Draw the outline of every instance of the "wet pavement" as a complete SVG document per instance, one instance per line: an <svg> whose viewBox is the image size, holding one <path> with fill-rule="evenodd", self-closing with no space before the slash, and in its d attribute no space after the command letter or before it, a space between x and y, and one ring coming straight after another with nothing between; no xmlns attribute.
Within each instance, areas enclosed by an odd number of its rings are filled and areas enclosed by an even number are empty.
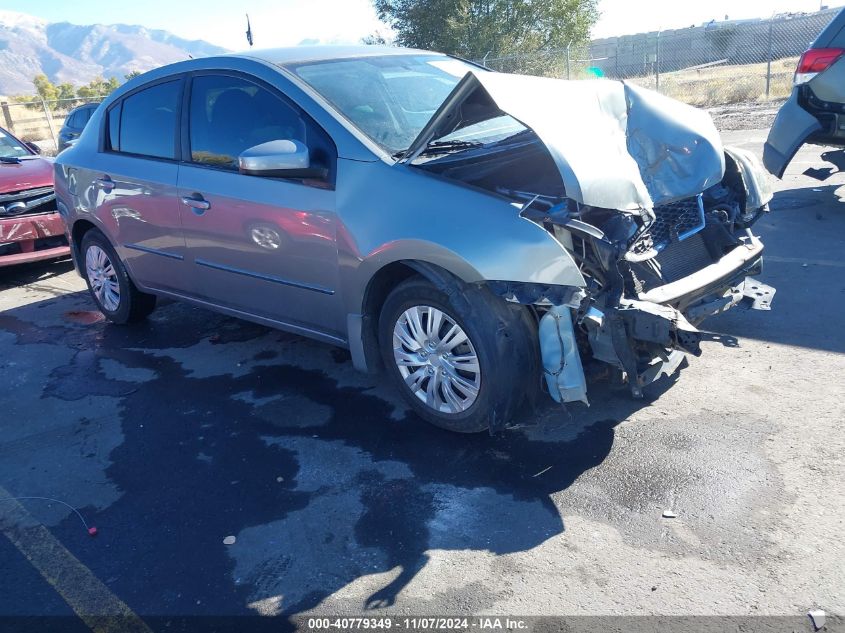
<svg viewBox="0 0 845 633"><path fill-rule="evenodd" d="M163 302L147 322L133 327L112 326L98 317L81 281L66 262L0 270L0 456L0 489L4 495L54 497L75 506L99 534L92 539L76 515L60 504L38 500L0 503L0 615L71 615L107 596L140 616L335 613L414 613L803 615L812 607L843 614L845 577L842 526L845 337L841 332L845 305L845 178L838 174L823 184L796 174L815 163L819 149L806 148L778 188L772 212L755 226L768 246L763 281L778 288L772 312L734 311L705 323L724 338L702 344L704 351L675 377L650 386L641 402L609 383L590 384L590 406L527 412L502 436L460 436L430 427L414 416L380 379L356 373L343 350L177 303ZM49 553L34 556L23 536L43 524L55 541ZM93 584L89 593L66 591L62 565L71 565ZM726 133L732 142L758 150L765 132Z"/></svg>

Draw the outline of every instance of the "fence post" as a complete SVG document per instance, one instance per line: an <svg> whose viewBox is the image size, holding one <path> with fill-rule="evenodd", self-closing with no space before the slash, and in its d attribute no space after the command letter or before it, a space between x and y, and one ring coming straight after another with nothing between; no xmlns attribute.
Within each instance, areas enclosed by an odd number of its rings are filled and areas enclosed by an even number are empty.
<svg viewBox="0 0 845 633"><path fill-rule="evenodd" d="M773 32L774 14L770 20L768 35L767 69L766 74L766 82L765 95L767 102L770 97L771 73L771 68L773 53Z"/></svg>
<svg viewBox="0 0 845 633"><path fill-rule="evenodd" d="M619 68L619 42L618 37L615 44L615 49L614 64L615 72L614 79L620 79Z"/></svg>
<svg viewBox="0 0 845 633"><path fill-rule="evenodd" d="M58 150L58 144L54 127L53 119L45 101L43 98L40 98L41 102L51 135L54 145L56 150Z"/></svg>
<svg viewBox="0 0 845 633"><path fill-rule="evenodd" d="M4 101L0 105L2 109L5 122L5 126L10 132L15 133L14 128L14 124L11 115L8 102Z"/></svg>
<svg viewBox="0 0 845 633"><path fill-rule="evenodd" d="M570 52L571 42L568 42L566 48L566 72L567 80L571 80Z"/></svg>
<svg viewBox="0 0 845 633"><path fill-rule="evenodd" d="M655 90L659 93L660 85L660 30L657 33L656 45L655 62L655 79L656 83Z"/></svg>

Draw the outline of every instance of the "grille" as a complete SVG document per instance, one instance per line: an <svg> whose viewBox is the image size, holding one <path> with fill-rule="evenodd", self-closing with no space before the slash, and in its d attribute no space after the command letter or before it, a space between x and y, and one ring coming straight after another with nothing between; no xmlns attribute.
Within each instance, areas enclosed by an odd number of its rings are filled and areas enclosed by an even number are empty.
<svg viewBox="0 0 845 633"><path fill-rule="evenodd" d="M647 227L646 233L651 236L652 242L657 250L664 250L670 243L682 241L695 234L705 226L704 210L701 195L653 208L656 218L654 222Z"/></svg>
<svg viewBox="0 0 845 633"><path fill-rule="evenodd" d="M55 210L55 194L52 187L37 188L0 194L0 218L14 217L42 213Z"/></svg>
<svg viewBox="0 0 845 633"><path fill-rule="evenodd" d="M39 251L56 248L62 246L67 246L67 240L65 236L53 236L45 238L39 238L34 240L33 251ZM23 252L21 242L12 242L0 244L0 257L19 254Z"/></svg>
<svg viewBox="0 0 845 633"><path fill-rule="evenodd" d="M683 278L713 263L713 259L705 244L704 237L700 234L696 234L680 242L674 242L665 247L654 259L659 266L661 275L667 284Z"/></svg>

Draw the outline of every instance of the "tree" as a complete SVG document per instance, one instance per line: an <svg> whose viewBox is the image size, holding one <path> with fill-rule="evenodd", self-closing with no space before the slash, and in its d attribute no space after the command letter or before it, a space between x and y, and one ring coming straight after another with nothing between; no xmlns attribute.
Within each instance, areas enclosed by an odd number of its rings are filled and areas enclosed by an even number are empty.
<svg viewBox="0 0 845 633"><path fill-rule="evenodd" d="M72 84L68 82L63 82L57 86L57 95L58 103L56 107L63 110L69 110L77 105L76 94L76 87Z"/></svg>
<svg viewBox="0 0 845 633"><path fill-rule="evenodd" d="M47 103L47 107L51 109L55 108L58 95L58 89L49 79L45 74L38 74L33 79L33 83L36 92L36 96L28 95L18 95L11 97L12 101L20 103L26 103L27 109L42 110L41 98Z"/></svg>
<svg viewBox="0 0 845 633"><path fill-rule="evenodd" d="M384 34L377 30L376 31L366 36L361 39L361 43L367 45L386 45L388 41Z"/></svg>
<svg viewBox="0 0 845 633"><path fill-rule="evenodd" d="M32 80L38 96L45 101L55 101L58 97L58 92L57 88L48 78L45 74L38 74Z"/></svg>
<svg viewBox="0 0 845 633"><path fill-rule="evenodd" d="M481 59L488 55L498 57L536 53L543 50L564 48L570 45L576 46L589 40L590 29L599 17L597 0L373 0L379 18L394 30L396 43L403 46L435 50L471 59Z"/></svg>
<svg viewBox="0 0 845 633"><path fill-rule="evenodd" d="M66 99L73 99L76 95L76 89L74 85L68 82L63 82L57 86L57 98L61 100Z"/></svg>
<svg viewBox="0 0 845 633"><path fill-rule="evenodd" d="M120 85L116 77L112 77L106 81L103 77L97 77L88 84L79 88L77 94L79 98L89 100L94 100L108 95Z"/></svg>
<svg viewBox="0 0 845 633"><path fill-rule="evenodd" d="M142 74L139 70L133 70L128 73L124 75L126 81L129 81Z"/></svg>
<svg viewBox="0 0 845 633"><path fill-rule="evenodd" d="M66 81L55 86L45 74L38 74L33 79L36 95L18 95L10 97L13 102L26 103L29 109L42 110L41 99L45 102L50 110L69 110L78 105L80 101L97 101L108 95L119 86L118 78L112 77L107 80L102 77L97 77L88 84L78 88ZM140 73L134 71L126 77L130 78Z"/></svg>

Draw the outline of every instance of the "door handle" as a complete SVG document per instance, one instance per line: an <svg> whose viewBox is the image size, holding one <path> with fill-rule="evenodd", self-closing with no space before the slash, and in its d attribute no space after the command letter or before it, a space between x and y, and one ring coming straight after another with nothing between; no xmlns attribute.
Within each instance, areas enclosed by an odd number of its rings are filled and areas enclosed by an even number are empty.
<svg viewBox="0 0 845 633"><path fill-rule="evenodd" d="M101 177L95 180L95 184L106 193L110 193L114 188L115 184L108 175Z"/></svg>
<svg viewBox="0 0 845 633"><path fill-rule="evenodd" d="M191 208L196 215L201 215L211 207L211 203L200 196L184 196L181 198L182 204Z"/></svg>

